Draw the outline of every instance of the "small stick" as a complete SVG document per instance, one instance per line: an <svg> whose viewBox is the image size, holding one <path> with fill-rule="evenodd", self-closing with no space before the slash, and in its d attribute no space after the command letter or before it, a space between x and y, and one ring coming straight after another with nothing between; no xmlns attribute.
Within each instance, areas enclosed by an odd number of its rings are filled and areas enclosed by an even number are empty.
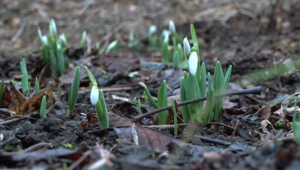
<svg viewBox="0 0 300 170"><path fill-rule="evenodd" d="M256 87L244 90L239 91L235 91L222 94L216 95L215 98L219 98L227 96L236 95L253 94L260 94L261 92L261 86L257 86L259 87ZM168 110L172 108L172 106L167 106L153 111L151 111L147 113L137 116L133 119L133 122L137 122L141 121L144 117L150 116L156 113L162 112L163 111ZM176 107L180 107L185 105L202 101L206 100L206 97L202 97L202 98L195 99L182 102L177 104Z"/></svg>
<svg viewBox="0 0 300 170"><path fill-rule="evenodd" d="M196 137L203 141L210 142L216 144L227 146L230 146L231 144L231 142L220 140L215 139L207 137L204 137L199 135L195 135L195 137Z"/></svg>

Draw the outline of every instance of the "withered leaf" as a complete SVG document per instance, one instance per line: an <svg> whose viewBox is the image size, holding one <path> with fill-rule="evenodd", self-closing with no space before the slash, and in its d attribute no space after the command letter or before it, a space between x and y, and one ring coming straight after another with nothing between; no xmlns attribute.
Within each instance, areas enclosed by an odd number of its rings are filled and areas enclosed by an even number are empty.
<svg viewBox="0 0 300 170"><path fill-rule="evenodd" d="M148 128L146 128L139 126L136 125L135 128L137 133L139 146L140 145L143 146L145 146L150 149L157 151L166 151L168 150L167 146L172 142L177 141L177 139L162 132ZM114 130L119 138L125 141L132 142L132 128L130 127L127 127L123 128L114 128Z"/></svg>
<svg viewBox="0 0 300 170"><path fill-rule="evenodd" d="M7 87L8 86L3 85L3 92L2 97L1 101L2 100L0 104L0 107L8 108L11 103L11 98L10 93Z"/></svg>
<svg viewBox="0 0 300 170"><path fill-rule="evenodd" d="M10 82L10 90L11 102L9 106L9 109L13 110L16 114L21 115L27 114L40 108L41 100L44 94L45 95L49 97L47 97L48 101L52 99L52 92L54 91L54 87L51 87L47 89L41 91L37 94L28 100L25 97L20 91L16 89L12 82Z"/></svg>

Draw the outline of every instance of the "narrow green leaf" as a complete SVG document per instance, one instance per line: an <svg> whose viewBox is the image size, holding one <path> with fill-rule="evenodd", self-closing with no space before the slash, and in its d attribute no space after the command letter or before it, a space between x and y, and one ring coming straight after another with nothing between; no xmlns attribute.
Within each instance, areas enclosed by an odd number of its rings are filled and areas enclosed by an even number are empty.
<svg viewBox="0 0 300 170"><path fill-rule="evenodd" d="M230 65L226 72L224 80L224 93L226 90L231 76L232 69L232 65Z"/></svg>
<svg viewBox="0 0 300 170"><path fill-rule="evenodd" d="M190 74L188 74L186 81L185 89L186 95L186 100L190 100L198 98L200 98L200 91L198 83L195 77ZM201 122L201 112L200 107L201 109L201 105L198 101L198 103L194 103L186 105L188 106L189 114L192 115L192 119L195 118L200 122Z"/></svg>
<svg viewBox="0 0 300 170"><path fill-rule="evenodd" d="M200 69L200 81L199 85L200 87L200 91L201 97L204 97L205 96L206 86L206 77L207 73L206 70L205 63L203 62Z"/></svg>
<svg viewBox="0 0 300 170"><path fill-rule="evenodd" d="M35 83L35 87L34 87L36 95L38 92L39 94L40 89L40 85L36 76Z"/></svg>
<svg viewBox="0 0 300 170"><path fill-rule="evenodd" d="M198 48L198 39L197 38L195 29L193 24L190 25L190 29L192 40L194 46L195 44Z"/></svg>
<svg viewBox="0 0 300 170"><path fill-rule="evenodd" d="M78 65L75 70L72 83L70 89L70 91L68 95L68 114L70 114L74 110L78 95L79 88L80 82L80 68Z"/></svg>
<svg viewBox="0 0 300 170"><path fill-rule="evenodd" d="M86 66L84 66L84 68L89 78L92 83L96 82L96 80L94 76Z"/></svg>
<svg viewBox="0 0 300 170"><path fill-rule="evenodd" d="M61 45L58 43L57 42L57 47L56 54L57 58L58 68L60 75L64 75L66 71L65 67L65 63L64 56Z"/></svg>
<svg viewBox="0 0 300 170"><path fill-rule="evenodd" d="M157 102L158 108L162 108L167 106L167 87L166 82L164 79L163 83L162 83L158 93ZM168 111L162 111L157 114L159 125L162 125L167 123L168 113Z"/></svg>
<svg viewBox="0 0 300 170"><path fill-rule="evenodd" d="M114 40L116 41L111 42L108 46L105 52L105 54L107 54L111 52L112 50L113 54L111 55L115 56L117 52L118 46L118 40Z"/></svg>
<svg viewBox="0 0 300 170"><path fill-rule="evenodd" d="M221 64L218 60L215 67L214 76L214 89L216 92L216 94L219 94L223 92L224 84L224 74L222 69Z"/></svg>
<svg viewBox="0 0 300 170"><path fill-rule="evenodd" d="M40 115L41 119L47 118L46 117L46 97L44 94L43 96L40 108Z"/></svg>
<svg viewBox="0 0 300 170"><path fill-rule="evenodd" d="M83 31L80 42L80 47L85 47L86 45L86 31Z"/></svg>
<svg viewBox="0 0 300 170"><path fill-rule="evenodd" d="M177 49L175 52L174 50L173 59L173 68L175 68L175 69L179 67L180 57L179 51Z"/></svg>
<svg viewBox="0 0 300 170"><path fill-rule="evenodd" d="M103 116L102 114L102 121L101 119L102 124L101 128L109 128L109 120L108 113L105 100L104 97L103 91L101 89L100 92L100 101L99 99L100 103L101 101L102 111Z"/></svg>
<svg viewBox="0 0 300 170"><path fill-rule="evenodd" d="M145 93L147 97L149 102L150 102L151 106L155 108L156 109L160 108L158 106L158 105L153 99L147 87L145 89Z"/></svg>
<svg viewBox="0 0 300 170"><path fill-rule="evenodd" d="M212 113L213 115L212 109L213 111L214 101L215 96L214 94L214 90L210 90L212 91L207 91L207 98L205 107L204 112L202 115L203 121L203 123L208 124L206 123L210 123L211 120L209 120L213 117Z"/></svg>
<svg viewBox="0 0 300 170"><path fill-rule="evenodd" d="M187 101L186 100L186 94L185 92L186 80L183 76L181 79L180 86L180 98L181 102ZM184 122L189 122L191 119L191 117L190 117L187 105L185 105L181 107L182 109L182 115Z"/></svg>
<svg viewBox="0 0 300 170"><path fill-rule="evenodd" d="M178 52L179 50L179 54L180 58L179 56L181 62L182 61L185 59L185 58L183 50L182 45L183 44L179 43L177 45Z"/></svg>
<svg viewBox="0 0 300 170"><path fill-rule="evenodd" d="M171 61L171 57L170 54L171 56L170 52L171 54L169 47L169 45L167 41L164 41L162 45L162 61L165 62L170 62Z"/></svg>

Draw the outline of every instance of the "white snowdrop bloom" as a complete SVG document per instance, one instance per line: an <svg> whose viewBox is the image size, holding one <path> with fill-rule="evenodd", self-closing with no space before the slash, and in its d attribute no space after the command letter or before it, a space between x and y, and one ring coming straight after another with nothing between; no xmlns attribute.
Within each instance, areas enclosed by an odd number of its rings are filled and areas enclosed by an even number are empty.
<svg viewBox="0 0 300 170"><path fill-rule="evenodd" d="M176 30L175 25L173 21L170 21L169 24L169 30L172 34L176 32Z"/></svg>
<svg viewBox="0 0 300 170"><path fill-rule="evenodd" d="M189 70L192 75L195 76L197 71L198 63L198 59L197 52L193 51L192 51L189 57Z"/></svg>
<svg viewBox="0 0 300 170"><path fill-rule="evenodd" d="M184 53L186 56L190 56L189 55L191 51L191 48L187 38L186 36L183 41L183 47Z"/></svg>
<svg viewBox="0 0 300 170"><path fill-rule="evenodd" d="M67 45L67 41L65 36L66 35L62 34L59 36L59 40L63 43L61 44Z"/></svg>
<svg viewBox="0 0 300 170"><path fill-rule="evenodd" d="M149 29L149 35L152 35L156 33L157 29L157 28L155 25L151 25Z"/></svg>
<svg viewBox="0 0 300 170"><path fill-rule="evenodd" d="M93 83L93 84L90 95L90 99L92 104L95 105L96 105L97 101L98 103L99 97L99 92L98 87L96 83Z"/></svg>
<svg viewBox="0 0 300 170"><path fill-rule="evenodd" d="M43 45L48 46L48 40L46 36L42 36L42 40L41 38Z"/></svg>

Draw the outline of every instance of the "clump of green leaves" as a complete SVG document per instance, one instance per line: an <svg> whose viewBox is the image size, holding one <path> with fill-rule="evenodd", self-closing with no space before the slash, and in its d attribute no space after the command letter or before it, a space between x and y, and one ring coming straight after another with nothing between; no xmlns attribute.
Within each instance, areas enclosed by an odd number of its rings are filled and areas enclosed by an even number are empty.
<svg viewBox="0 0 300 170"><path fill-rule="evenodd" d="M153 107L156 109L162 108L167 106L167 85L165 80L164 80L161 85L159 90L157 98L157 102L155 102L150 93L147 87L145 89L145 93L148 99L148 100L152 106ZM163 125L167 123L168 113L168 111L162 111L157 114L158 122L159 125Z"/></svg>
<svg viewBox="0 0 300 170"><path fill-rule="evenodd" d="M189 121L196 120L200 122L206 124L212 121L219 121L222 107L222 98L215 99L215 95L220 94L225 92L231 75L232 66L229 66L225 75L219 61L216 63L213 82L210 73L207 73L206 68L204 63L200 64L199 47L194 27L193 25L190 26L193 45L192 49L186 37L183 42L184 46L183 49L185 57L189 57L188 62L189 70L189 74L184 73L184 75L181 80L181 102L185 101L199 98L203 97L207 97L206 102L201 102L189 104L182 107L183 120L187 122ZM206 87L206 79L208 83L208 87Z"/></svg>
<svg viewBox="0 0 300 170"><path fill-rule="evenodd" d="M85 65L85 70L91 82L92 86L91 92L90 95L90 99L92 104L95 105L96 111L98 116L98 120L99 124L102 129L109 128L109 118L106 104L103 91L101 90L99 95L99 91L98 86L96 80L94 76L86 66Z"/></svg>
<svg viewBox="0 0 300 170"><path fill-rule="evenodd" d="M151 47L157 47L158 38L156 34L157 30L157 27L155 25L151 25L149 29L148 36L148 40Z"/></svg>
<svg viewBox="0 0 300 170"><path fill-rule="evenodd" d="M64 74L65 74L66 70L68 67L68 58L64 56L66 49L67 51L67 42L66 38L64 34L61 34L58 38L56 25L54 20L51 20L49 24L49 32L48 36L44 35L43 36L39 27L38 30L38 35L41 45L41 50L44 64L50 64L50 68L51 72L52 75L58 77Z"/></svg>
<svg viewBox="0 0 300 170"><path fill-rule="evenodd" d="M178 68L180 64L183 60L184 59L184 55L181 42L182 42L182 36L176 32L176 28L174 23L175 22L171 21L169 23L169 31L165 30L163 34L162 51L162 61L165 62L173 62L173 68ZM171 47L169 43L170 39L172 43L172 45Z"/></svg>
<svg viewBox="0 0 300 170"><path fill-rule="evenodd" d="M79 88L80 82L80 68L81 67L77 66L74 73L73 79L68 96L68 108L67 113L68 115L72 113L74 111L76 102L77 100Z"/></svg>

